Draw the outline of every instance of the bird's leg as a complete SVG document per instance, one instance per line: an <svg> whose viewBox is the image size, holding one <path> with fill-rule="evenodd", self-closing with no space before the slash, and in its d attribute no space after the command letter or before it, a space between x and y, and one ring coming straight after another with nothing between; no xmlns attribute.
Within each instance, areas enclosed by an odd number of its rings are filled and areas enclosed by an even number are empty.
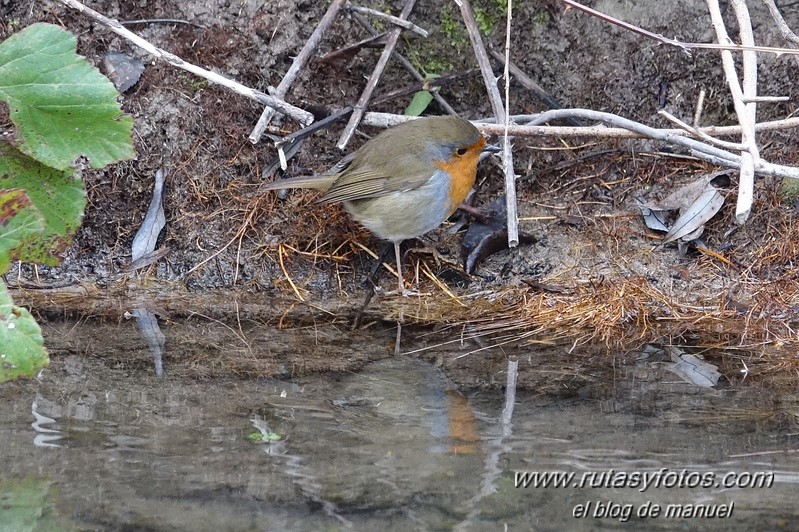
<svg viewBox="0 0 799 532"><path fill-rule="evenodd" d="M390 252L394 249L392 244L387 244L381 252L376 261L367 278L367 282L369 282L375 287L377 279L377 274L380 268L386 260Z"/></svg>
<svg viewBox="0 0 799 532"><path fill-rule="evenodd" d="M398 294L406 297L411 296L424 295L424 294L411 290L406 289L404 285L404 281L402 273L402 266L401 241L388 244L383 250L379 256L367 279L372 285L372 288L367 295L363 305L362 309L366 307L376 291L379 291L376 280L377 274L379 269L384 263L390 251L394 250L398 279Z"/></svg>
<svg viewBox="0 0 799 532"><path fill-rule="evenodd" d="M404 295L405 295L403 279L402 270L402 256L400 251L400 247L401 241L394 241L394 249L395 253L397 270L398 280L398 293Z"/></svg>

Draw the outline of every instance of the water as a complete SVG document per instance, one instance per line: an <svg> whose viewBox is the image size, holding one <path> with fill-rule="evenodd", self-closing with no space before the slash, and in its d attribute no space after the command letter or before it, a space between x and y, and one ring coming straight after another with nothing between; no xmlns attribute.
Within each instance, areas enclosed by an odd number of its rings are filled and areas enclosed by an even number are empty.
<svg viewBox="0 0 799 532"><path fill-rule="evenodd" d="M312 327L290 332L261 327L247 329L196 322L179 338L169 325L161 378L133 324L81 323L45 325L54 361L35 381L0 384L0 530L595 530L599 529L700 530L799 529L795 498L799 469L795 399L750 381L718 391L684 383L655 363L592 358L594 364L576 376L563 350L483 352L449 365L458 345L438 354L391 356L393 333L387 328L358 339L334 328ZM505 390L487 383L504 381L505 355L520 358L520 380L532 389L518 391L510 425L501 422ZM536 475L560 472L574 477L556 477L568 487L535 487ZM253 367L294 378L256 378ZM324 363L338 371L315 372ZM696 517L703 512L723 517Z"/></svg>

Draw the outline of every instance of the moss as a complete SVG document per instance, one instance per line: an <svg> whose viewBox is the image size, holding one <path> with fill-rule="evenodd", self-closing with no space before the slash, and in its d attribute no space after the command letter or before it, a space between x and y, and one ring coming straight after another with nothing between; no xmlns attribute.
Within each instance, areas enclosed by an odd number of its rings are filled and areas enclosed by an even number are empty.
<svg viewBox="0 0 799 532"><path fill-rule="evenodd" d="M452 8L449 6L442 11L439 28L439 32L447 38L451 42L466 42L467 36L464 27L460 20L454 17Z"/></svg>
<svg viewBox="0 0 799 532"><path fill-rule="evenodd" d="M547 25L551 22L552 18L548 11L542 10L535 13L532 20L536 26L543 26Z"/></svg>
<svg viewBox="0 0 799 532"><path fill-rule="evenodd" d="M438 46L431 42L415 47L408 47L408 58L417 70L418 70L426 77L433 75L439 75L443 73L450 72L454 69L452 62L444 55Z"/></svg>
<svg viewBox="0 0 799 532"><path fill-rule="evenodd" d="M497 22L497 17L492 14L488 11L478 6L474 6L474 16L479 30L482 34L487 35L493 30Z"/></svg>

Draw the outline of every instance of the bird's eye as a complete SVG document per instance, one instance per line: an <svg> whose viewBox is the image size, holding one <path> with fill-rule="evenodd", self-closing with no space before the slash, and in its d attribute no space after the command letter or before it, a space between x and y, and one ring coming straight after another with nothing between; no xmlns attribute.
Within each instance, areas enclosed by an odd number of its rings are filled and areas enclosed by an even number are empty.
<svg viewBox="0 0 799 532"><path fill-rule="evenodd" d="M456 154L460 156L462 156L466 154L467 153L467 149L465 148L459 148L456 150Z"/></svg>

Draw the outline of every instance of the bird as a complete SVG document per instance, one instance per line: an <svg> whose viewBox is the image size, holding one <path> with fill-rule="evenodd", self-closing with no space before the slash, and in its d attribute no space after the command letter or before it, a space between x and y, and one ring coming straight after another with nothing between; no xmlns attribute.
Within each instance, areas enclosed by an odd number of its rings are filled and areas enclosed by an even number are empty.
<svg viewBox="0 0 799 532"><path fill-rule="evenodd" d="M323 194L316 203L342 203L345 210L359 223L378 237L393 244L396 258L399 294L409 295L404 286L401 265L400 245L402 241L418 237L436 228L451 216L467 197L476 180L478 162L483 151L496 151L472 123L458 116L427 116L401 123L385 130L368 141L324 174L315 176L301 176L273 181L263 186L262 191L297 188L302 189L319 189Z"/></svg>

